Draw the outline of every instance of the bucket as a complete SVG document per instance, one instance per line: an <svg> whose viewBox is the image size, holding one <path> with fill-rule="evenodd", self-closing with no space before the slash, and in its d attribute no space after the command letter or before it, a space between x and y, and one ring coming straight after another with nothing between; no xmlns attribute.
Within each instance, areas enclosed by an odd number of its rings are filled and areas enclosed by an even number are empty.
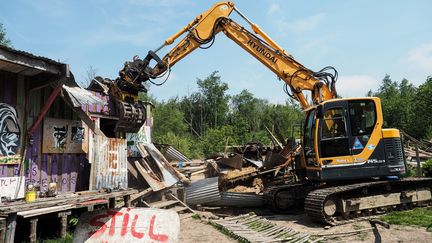
<svg viewBox="0 0 432 243"><path fill-rule="evenodd" d="M27 191L25 194L25 200L28 204L28 202L32 202L36 200L36 191Z"/></svg>

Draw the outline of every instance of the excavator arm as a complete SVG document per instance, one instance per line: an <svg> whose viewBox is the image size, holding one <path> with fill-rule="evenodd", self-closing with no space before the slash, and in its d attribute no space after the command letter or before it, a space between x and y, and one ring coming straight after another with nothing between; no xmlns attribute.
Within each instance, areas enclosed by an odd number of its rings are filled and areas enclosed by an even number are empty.
<svg viewBox="0 0 432 243"><path fill-rule="evenodd" d="M326 72L332 67L328 67L318 72L314 72L306 68L291 56L266 34L255 24L250 21L239 11L234 7L234 3L230 2L220 2L205 12L199 15L192 21L172 36L167 39L161 46L154 51L149 51L148 55L142 60L137 57L131 62L126 62L124 67L120 72L121 79L131 83L140 83L163 76L174 65L190 53L198 48L206 49L210 47L213 43L217 34L222 32L228 37L253 56L272 71L281 79L286 83L286 90L288 94L299 102L303 109L307 109L310 105L307 100L305 92L310 91L312 100L314 104L318 104L326 100L332 99L336 97L335 83L337 76L337 72L333 69L334 73ZM234 11L249 23L254 33L251 32L228 17ZM171 44L183 35L185 36L161 59L156 53L164 47ZM154 66L150 68L150 61L157 61Z"/></svg>

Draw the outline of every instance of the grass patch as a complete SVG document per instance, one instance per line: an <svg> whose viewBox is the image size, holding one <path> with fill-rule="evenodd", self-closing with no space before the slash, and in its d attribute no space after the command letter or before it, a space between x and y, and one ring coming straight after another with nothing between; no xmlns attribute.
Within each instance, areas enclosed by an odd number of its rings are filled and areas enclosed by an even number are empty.
<svg viewBox="0 0 432 243"><path fill-rule="evenodd" d="M197 213L196 213L190 217L192 217L192 218L196 220L200 220L201 218L201 216Z"/></svg>
<svg viewBox="0 0 432 243"><path fill-rule="evenodd" d="M242 238L223 227L222 226L215 223L211 221L208 221L208 223L220 232L232 239L236 240L240 243L247 243L250 241L246 241L248 240Z"/></svg>
<svg viewBox="0 0 432 243"><path fill-rule="evenodd" d="M415 209L407 211L396 212L392 212L388 214L381 217L382 220L387 222L391 224L402 225L408 225L425 227L430 228L432 229L432 208L415 208Z"/></svg>

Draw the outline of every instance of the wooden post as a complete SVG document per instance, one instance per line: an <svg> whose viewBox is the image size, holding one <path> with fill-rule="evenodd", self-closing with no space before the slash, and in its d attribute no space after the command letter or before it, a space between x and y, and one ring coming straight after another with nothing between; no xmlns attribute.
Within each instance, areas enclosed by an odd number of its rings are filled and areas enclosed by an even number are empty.
<svg viewBox="0 0 432 243"><path fill-rule="evenodd" d="M109 198L109 201L108 208L115 208L115 205L116 201L114 196L113 198Z"/></svg>
<svg viewBox="0 0 432 243"><path fill-rule="evenodd" d="M60 237L63 239L65 239L67 230L67 219L69 214L70 216L71 212L72 211L67 211L63 212L60 212L59 211L58 216L60 219L61 226L60 233Z"/></svg>
<svg viewBox="0 0 432 243"><path fill-rule="evenodd" d="M9 214L6 220L6 231L5 242L14 242L15 232L16 227L17 213L12 213L10 214Z"/></svg>
<svg viewBox="0 0 432 243"><path fill-rule="evenodd" d="M30 243L36 243L37 241L37 226L38 218L33 218L31 219L30 220L30 233L29 237Z"/></svg>
<svg viewBox="0 0 432 243"><path fill-rule="evenodd" d="M6 230L6 219L4 218L0 218L0 242L4 242L5 238Z"/></svg>
<svg viewBox="0 0 432 243"><path fill-rule="evenodd" d="M126 195L122 198L124 198L124 203L125 207L131 207L131 197L130 195Z"/></svg>
<svg viewBox="0 0 432 243"><path fill-rule="evenodd" d="M422 176L422 172L421 165L420 161L419 152L418 144L415 145L416 152L417 168L417 176L420 177Z"/></svg>

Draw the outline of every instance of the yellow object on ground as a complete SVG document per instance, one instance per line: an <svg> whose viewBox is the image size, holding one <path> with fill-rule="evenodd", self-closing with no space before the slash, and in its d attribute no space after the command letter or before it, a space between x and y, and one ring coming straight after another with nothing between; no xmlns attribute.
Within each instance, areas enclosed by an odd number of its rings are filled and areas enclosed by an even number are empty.
<svg viewBox="0 0 432 243"><path fill-rule="evenodd" d="M25 194L25 200L27 203L32 202L36 200L36 191L27 191Z"/></svg>

